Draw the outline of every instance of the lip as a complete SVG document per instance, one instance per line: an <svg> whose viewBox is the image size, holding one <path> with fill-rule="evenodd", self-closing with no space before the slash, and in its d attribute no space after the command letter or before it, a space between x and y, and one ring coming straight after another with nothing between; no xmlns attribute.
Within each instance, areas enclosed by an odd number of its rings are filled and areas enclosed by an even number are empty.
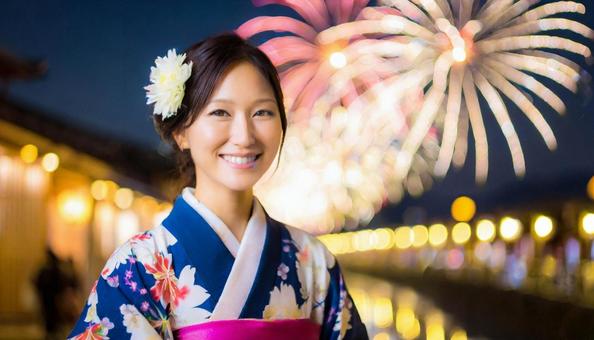
<svg viewBox="0 0 594 340"><path fill-rule="evenodd" d="M261 154L250 153L252 154L219 154L219 157L227 164L231 167L235 169L251 169L255 168L256 164L259 160L261 155L263 154L259 153ZM257 158L252 162L251 162L243 164L237 164L226 160L223 156L247 157L255 156Z"/></svg>

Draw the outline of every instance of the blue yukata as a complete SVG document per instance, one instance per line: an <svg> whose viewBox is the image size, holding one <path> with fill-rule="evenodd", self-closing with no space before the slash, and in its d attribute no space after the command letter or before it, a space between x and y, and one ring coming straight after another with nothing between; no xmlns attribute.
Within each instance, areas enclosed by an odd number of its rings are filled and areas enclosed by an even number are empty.
<svg viewBox="0 0 594 340"><path fill-rule="evenodd" d="M109 259L93 287L80 317L69 337L75 339L186 339L199 337L181 336L183 331L196 327L224 324L240 332L249 330L249 325L243 322L256 321L264 325L293 320L305 323L295 329L309 329L309 338L330 339L368 339L366 329L348 292L337 262L325 246L314 237L301 230L285 225L269 217L257 199L253 200L252 212L240 243L223 221L196 198L192 188L185 188L175 201L171 212L160 225L133 237L115 251ZM285 333L282 339L293 339Z"/></svg>

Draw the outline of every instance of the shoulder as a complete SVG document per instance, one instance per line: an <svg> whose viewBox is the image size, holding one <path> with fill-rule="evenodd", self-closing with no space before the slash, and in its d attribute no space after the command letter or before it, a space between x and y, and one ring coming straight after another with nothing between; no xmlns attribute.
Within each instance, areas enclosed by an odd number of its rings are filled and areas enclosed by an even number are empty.
<svg viewBox="0 0 594 340"><path fill-rule="evenodd" d="M147 264L152 265L156 261L157 255L166 256L168 252L168 247L176 244L177 240L165 227L159 225L141 233L134 235L116 249L108 259L100 275L105 279L115 270L119 268L119 266L128 262L139 262L145 265Z"/></svg>

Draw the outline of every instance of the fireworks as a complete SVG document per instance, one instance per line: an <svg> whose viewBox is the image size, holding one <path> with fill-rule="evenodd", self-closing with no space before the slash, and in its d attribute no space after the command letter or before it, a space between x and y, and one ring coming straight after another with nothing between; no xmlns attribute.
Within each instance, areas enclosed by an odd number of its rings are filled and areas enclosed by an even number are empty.
<svg viewBox="0 0 594 340"><path fill-rule="evenodd" d="M413 159L409 177L396 180L394 173L396 157L400 146L399 140L408 129L406 115L421 98L419 89L414 87L415 78L394 88L394 79L406 65L402 64L399 54L407 54L407 46L398 36L390 35L390 29L380 20L359 20L368 1L303 1L297 2L275 1L253 1L257 6L273 3L291 6L306 22L287 17L257 17L241 25L236 32L247 38L265 31L289 32L293 35L273 38L259 46L279 69L290 123L279 167L274 176L260 182L256 189L258 195L272 215L285 222L316 232L326 232L345 225L353 227L368 222L388 199L394 202L400 199L404 189L419 195L431 182L429 171L437 153L422 147ZM398 10L387 8L375 8L378 13L398 15ZM406 108L401 106L404 95L408 95ZM385 89L397 90L396 96Z"/></svg>
<svg viewBox="0 0 594 340"><path fill-rule="evenodd" d="M557 14L570 13L585 14L584 5L564 0L538 6L539 0L488 0L482 7L476 0L385 0L386 7L366 7L367 1L305 1L260 0L255 5L280 4L293 8L305 21L284 17L257 17L240 26L236 32L247 38L266 31L285 32L291 35L272 38L259 46L279 69L290 122L286 143L277 173L257 186L257 193L271 213L280 220L320 233L340 227L366 223L387 200L398 202L404 190L419 196L431 183L431 174L444 177L451 165L460 166L465 162L468 146L467 137L470 130L475 141L477 182L485 182L488 171L488 142L482 114L492 113L501 129L510 149L515 173L521 177L525 171L524 154L503 97L508 97L536 127L549 149L556 149L557 142L552 130L526 90L561 114L566 108L558 95L544 85L541 78L549 78L574 93L580 76L580 65L550 50L561 50L586 57L590 57L590 50L579 42L563 37L542 34L551 31L564 30L586 38L594 37L591 29L573 20L551 17ZM485 100L489 109L481 108L481 97Z"/></svg>
<svg viewBox="0 0 594 340"><path fill-rule="evenodd" d="M485 182L488 171L488 144L479 99L479 93L483 96L501 128L510 150L515 173L521 177L525 171L524 157L519 139L502 96L509 98L526 116L538 130L549 149L554 150L557 144L553 131L529 97L516 86L521 86L562 114L566 108L561 99L530 73L553 80L570 91L576 91L576 84L579 79L579 66L565 57L541 49L563 50L585 57L590 57L590 50L582 44L567 38L541 34L553 30L565 30L587 38L594 37L593 31L584 25L569 19L549 17L559 13L585 13L585 7L581 4L569 1L554 2L535 7L539 0L489 0L482 7L474 0L420 0L416 1L398 0L386 0L385 4L401 10L402 17L383 16L385 20L392 20L403 28L402 33L414 43L423 45L423 50L410 68L420 70L423 64L434 71L423 80L426 87L426 100L404 141L397 165L399 176L406 176L411 164L410 160L426 134L439 118L443 118L439 128L443 131L439 155L434 171L437 176L445 176L452 162L458 166L464 162L467 146L466 140L467 130L471 128L475 142L476 158L476 177L478 182ZM439 117L440 109L445 105L445 116ZM407 25L415 28L417 32L403 29Z"/></svg>
<svg viewBox="0 0 594 340"><path fill-rule="evenodd" d="M385 48L380 48L391 42L365 37L357 32L381 33L381 29L377 32L364 21L358 19L368 0L350 1L316 1L312 0L294 1L272 0L254 0L254 4L258 6L273 4L279 4L288 6L297 12L306 22L288 17L272 17L264 16L253 18L239 27L236 32L243 37L248 38L266 31L284 32L292 35L272 38L259 46L268 55L279 71L290 121L300 123L307 121L317 100L324 96L329 100L328 92L332 82L335 89L331 101L336 105L348 106L352 100L381 80L387 74L393 74L396 70L383 64L386 58L382 58ZM330 39L327 31L342 31L342 36ZM394 15L400 14L397 10L386 8L377 10ZM403 46L393 41L392 45Z"/></svg>

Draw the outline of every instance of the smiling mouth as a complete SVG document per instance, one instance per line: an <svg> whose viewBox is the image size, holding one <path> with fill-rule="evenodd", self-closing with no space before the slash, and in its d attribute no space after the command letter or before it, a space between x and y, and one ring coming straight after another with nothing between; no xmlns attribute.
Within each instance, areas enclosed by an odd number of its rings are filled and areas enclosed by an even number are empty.
<svg viewBox="0 0 594 340"><path fill-rule="evenodd" d="M259 159L262 154L258 154L254 156L242 157L227 155L219 155L219 157L232 164L240 166L252 165L255 161Z"/></svg>

